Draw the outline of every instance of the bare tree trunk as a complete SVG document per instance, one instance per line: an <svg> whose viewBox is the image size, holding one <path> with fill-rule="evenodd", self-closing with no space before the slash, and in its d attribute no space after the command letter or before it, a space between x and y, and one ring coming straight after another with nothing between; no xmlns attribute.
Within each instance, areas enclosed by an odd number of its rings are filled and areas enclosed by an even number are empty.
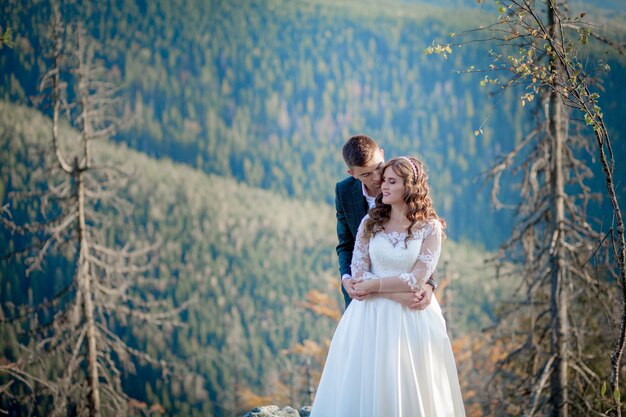
<svg viewBox="0 0 626 417"><path fill-rule="evenodd" d="M61 17L58 4L55 4L53 10L54 14L53 27L53 38L54 44L52 56L53 64L51 75L53 108L53 122L52 127L54 152L61 169L68 174L72 174L72 168L66 161L60 146L59 139L59 118L60 112L62 91L61 80L61 64L63 53L63 26L61 22Z"/></svg>
<svg viewBox="0 0 626 417"><path fill-rule="evenodd" d="M615 407L610 414L618 417L622 417L621 394L619 389L621 369L621 362L626 342L626 245L624 235L624 222L617 198L613 176L613 170L607 158L605 147L607 145L610 151L610 143L608 133L603 121L599 121L600 126L595 131L601 163L604 171L607 189L613 208L616 225L616 235L614 238L615 254L618 265L619 273L618 278L620 293L621 303L621 313L618 337L610 357L611 363L610 388Z"/></svg>
<svg viewBox="0 0 626 417"><path fill-rule="evenodd" d="M88 400L90 417L100 417L100 409L99 380L98 374L96 328L94 317L94 308L92 296L91 281L91 276L89 266L89 246L88 242L85 218L85 193L83 177L83 173L78 165L77 159L75 165L75 174L77 182L77 188L78 214L79 220L78 224L79 256L79 266L78 277L79 287L83 293L82 296L83 303L82 307L87 329L87 352L89 396Z"/></svg>
<svg viewBox="0 0 626 417"><path fill-rule="evenodd" d="M118 126L116 90L95 57L98 49L81 25L63 25L58 5L53 5L52 67L43 77L40 86L42 92L49 90L52 103L52 144L55 158L54 167L45 171L50 177L47 189L41 193L39 209L46 220L41 222L34 220L22 225L4 217L5 207L0 207L0 224L17 233L37 233L43 237L42 241L35 239L26 274L37 269L44 270L42 264L50 249L65 245L77 256L72 283L25 315L32 316L32 343L24 347L25 355L16 363L0 364L0 372L9 374L13 378L10 384L0 387L0 391L8 391L14 381L18 381L35 394L34 385L45 387L52 408L45 415L85 415L99 417L103 414L128 416L132 408L146 408L125 394L122 388L122 373L116 362L132 369L134 358L157 367L174 368L172 364L129 346L109 328L108 315L129 317L144 323L175 326L181 324L171 319L193 301L186 302L181 308L170 310L164 304L145 300L130 293L131 282L153 269L157 244L134 250L127 243L121 250L105 246L105 231L115 226L98 209L102 206L115 208L123 216L127 215L127 202L117 196L126 175L119 167L99 166L94 170L90 141L110 137ZM80 135L78 143L62 143L60 123L63 116L79 129ZM63 360L69 359L60 377L48 375L49 371L56 373L56 365L48 366L50 360L57 360L56 354ZM52 322L40 325L37 316L39 310L51 310ZM66 302L57 301L67 295L73 296ZM69 42L69 34L75 34L76 42ZM85 362L87 369L75 372ZM23 252L30 253L31 247Z"/></svg>
<svg viewBox="0 0 626 417"><path fill-rule="evenodd" d="M594 32L604 26L583 20L584 14L572 18L567 10L566 0L503 0L499 2L500 17L496 23L464 32L465 37L477 31L492 35L478 41L499 41L504 46L518 49L519 56L508 55L509 51L489 51L495 62L489 66L491 71L502 71L507 75L485 80L504 89L525 86L525 93L520 97L523 105L541 94L546 126L535 141L533 131L490 170L489 177L493 178L492 199L496 207L503 207L497 197L502 173L507 170L514 175L523 172L518 228L502 247L502 258L521 248L528 294L525 302L530 308L528 320L545 317L551 320L541 325L539 341L550 342L548 346L540 345L530 335L524 345L506 356L496 374L501 372L504 391L496 386L497 408L530 384L533 398L524 415L531 416L536 413L568 417L570 409L576 415L621 415L620 374L622 370L621 361L626 345L626 247L623 222L613 178L615 159L599 103L599 93L589 91L601 66L589 66L589 57L581 53L589 35L625 55L622 45ZM588 149L586 138L568 132L570 107L582 113L584 122L594 130L616 225L609 231L614 245L604 245L603 233L593 229L586 205L595 196L585 182L594 176L589 163L577 157L577 150ZM619 330L612 347L610 381L614 407L608 410L604 385L599 394L588 376L602 383L602 370L597 374L596 366L588 367L586 362L598 356L596 339L604 342L605 335L596 327L594 313L596 296L601 294L600 303L613 299L609 291L613 286L611 275L616 262L619 270L617 288L621 300ZM460 47L478 40L473 38L458 43L431 46L426 52L447 56L455 45ZM532 306L546 304L544 279L550 279L550 307L536 315ZM512 378L504 371L518 371L521 378ZM593 256L585 262L585 252L594 247ZM512 309L503 316L516 316L517 311ZM607 250L599 257L595 256L602 246ZM486 72L472 67L467 72ZM540 366L532 361L535 357L541 360ZM607 277L607 282L592 278ZM549 379L551 390L544 386ZM578 332L588 337L577 338ZM549 353L549 360L542 360Z"/></svg>
<svg viewBox="0 0 626 417"><path fill-rule="evenodd" d="M568 417L568 365L569 343L568 302L568 280L565 253L565 197L563 161L564 145L567 133L566 126L567 120L564 107L559 94L553 89L550 93L547 112L550 146L550 158L552 210L551 229L552 233L551 256L551 313L553 324L551 345L555 354L554 369L551 377L552 417ZM553 35L557 37L557 6L555 0L549 0L548 5L548 15L549 29ZM551 62L551 68L557 73L561 73L560 63L553 58Z"/></svg>

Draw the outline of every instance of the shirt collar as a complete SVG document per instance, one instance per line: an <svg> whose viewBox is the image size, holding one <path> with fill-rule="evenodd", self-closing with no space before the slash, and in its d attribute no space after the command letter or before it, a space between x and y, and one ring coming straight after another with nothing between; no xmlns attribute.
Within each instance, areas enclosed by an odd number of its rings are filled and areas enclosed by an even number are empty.
<svg viewBox="0 0 626 417"><path fill-rule="evenodd" d="M368 204L369 209L373 208L375 205L375 201L376 197L374 197L370 196L367 192L364 184L362 183L361 182L362 188L362 192Z"/></svg>

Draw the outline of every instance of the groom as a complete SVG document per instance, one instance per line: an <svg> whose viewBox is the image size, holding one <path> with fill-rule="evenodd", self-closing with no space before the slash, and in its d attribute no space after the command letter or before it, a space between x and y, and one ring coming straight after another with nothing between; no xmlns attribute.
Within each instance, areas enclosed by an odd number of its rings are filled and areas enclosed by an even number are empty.
<svg viewBox="0 0 626 417"><path fill-rule="evenodd" d="M336 249L339 260L339 266L342 282L342 288L346 309L352 299L363 300L368 296L355 290L351 274L350 267L356 234L362 218L366 215L369 209L375 206L375 198L381 191L382 180L381 176L384 165L384 152L373 139L365 135L354 135L344 144L342 152L350 176L336 184L335 196L338 243ZM431 276L420 291L407 293L384 293L377 295L391 299L412 309L422 310L430 304L432 293L437 285Z"/></svg>

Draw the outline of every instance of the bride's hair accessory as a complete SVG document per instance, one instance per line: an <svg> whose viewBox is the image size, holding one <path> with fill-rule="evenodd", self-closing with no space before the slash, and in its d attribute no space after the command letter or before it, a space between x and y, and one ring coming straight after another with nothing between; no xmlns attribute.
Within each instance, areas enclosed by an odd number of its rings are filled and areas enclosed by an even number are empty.
<svg viewBox="0 0 626 417"><path fill-rule="evenodd" d="M403 159L409 162L412 168L414 175L414 181L412 182L416 183L418 178L418 172L417 168L415 164L410 158L403 156L402 156L398 158Z"/></svg>

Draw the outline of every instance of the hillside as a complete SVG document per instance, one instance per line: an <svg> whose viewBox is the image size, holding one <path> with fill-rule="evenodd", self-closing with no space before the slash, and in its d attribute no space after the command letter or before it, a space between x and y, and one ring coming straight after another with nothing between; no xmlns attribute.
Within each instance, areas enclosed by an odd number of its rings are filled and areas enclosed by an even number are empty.
<svg viewBox="0 0 626 417"><path fill-rule="evenodd" d="M224 0L166 1L143 2L127 0L102 2L95 8L90 2L66 3L62 8L65 20L81 20L101 46L98 54L122 88L124 112L130 124L114 140L157 158L168 158L206 172L230 178L286 196L331 203L333 184L345 173L339 149L350 133L365 132L380 140L389 155L422 154L429 168L437 207L449 221L451 238L477 241L493 249L510 233L511 214L490 209L489 188L482 176L497 156L512 148L532 127L530 112L522 108L515 94L493 97L479 87L479 77L457 74L454 70L487 66L489 44L477 44L456 50L447 61L425 56L422 51L434 41L445 41L449 32L457 32L497 18L492 4L452 13L461 2L397 2L392 8L381 2L292 2L284 0L255 0L242 3ZM44 35L50 20L49 1L26 1L0 4L0 26L13 25L17 38L15 49L0 48L0 97L28 105L34 104L41 73L46 66ZM623 61L590 47L590 63L601 57L613 70L604 76L602 96L603 109L619 155L623 152L626 105L623 100L626 66ZM618 165L617 177L624 193L626 169ZM602 179L598 176L591 188L602 189ZM484 133L475 137L472 132L482 125ZM611 30L610 35L624 38L624 33Z"/></svg>
<svg viewBox="0 0 626 417"><path fill-rule="evenodd" d="M288 371L300 360L280 352L310 339L320 343L333 334L334 321L317 316L300 306L312 289L330 295L330 300L339 301L334 251L335 239L333 209L327 204L289 198L215 175L209 175L163 158L156 160L119 144L103 143L95 148L98 163L117 166L133 175L120 193L133 207L131 218L111 216L111 243L126 242L138 245L146 241L161 241L158 266L152 273L161 282L148 296L166 300L168 305L176 306L193 297L199 299L182 317L186 327L175 329L155 329L120 325L116 332L133 346L142 348L159 358L174 359L187 363L194 371L180 379L163 379L158 370L140 366L136 375L126 375L125 386L131 396L140 400L162 405L169 416L230 416L236 410L238 390L248 389L260 393L272 392L267 379L281 380L288 385L293 377ZM49 138L50 121L36 111L0 101L0 145L5 151L0 156L0 203L9 204L18 221L37 214L32 211L36 204L20 205L11 193L42 185L40 169L45 160L42 153ZM502 295L502 290L485 281L494 274L482 264L483 252L474 245L456 243L449 239L445 244L440 271L442 278L454 277L452 285L439 295L450 315L450 327L456 335L488 325L491 302ZM10 235L0 227L0 297L2 317L11 318L10 304L37 303L48 298L72 276L73 270L60 255L48 259L45 270L25 280L23 263L3 256L11 249L29 245L29 238ZM4 360L14 360L16 335L14 330L3 327L4 336L0 344ZM64 137L71 138L73 133L65 128Z"/></svg>

